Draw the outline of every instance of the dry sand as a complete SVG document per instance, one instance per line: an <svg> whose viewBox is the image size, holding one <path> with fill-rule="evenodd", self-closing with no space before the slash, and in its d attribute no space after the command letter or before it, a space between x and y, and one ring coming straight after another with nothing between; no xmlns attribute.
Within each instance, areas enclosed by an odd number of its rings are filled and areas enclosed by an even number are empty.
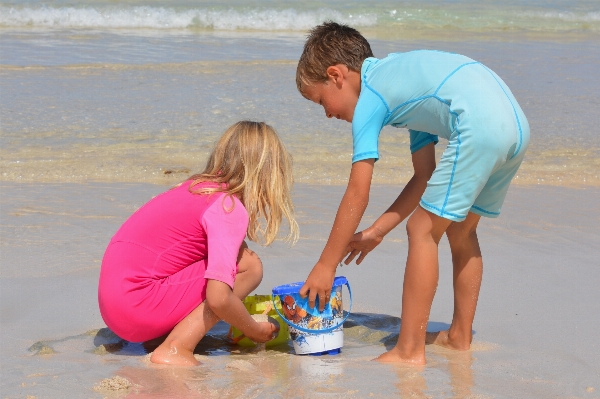
<svg viewBox="0 0 600 399"><path fill-rule="evenodd" d="M359 266L342 267L337 273L347 277L353 288L354 311L345 325L345 344L341 355L321 357L295 356L289 344L260 351L230 346L225 338L228 326L221 324L198 346L197 357L203 364L195 369L150 365L143 345L124 342L106 329L97 309L97 281L101 258L108 240L130 213L165 187L141 184L1 184L2 244L0 278L1 398L128 397L161 398L330 398L341 397L524 398L600 398L599 296L600 272L599 188L512 187L499 220L483 219L479 232L485 268L472 351L460 353L428 345L427 350L428 366L418 370L368 361L393 345L398 331L403 268L407 246L404 226L399 227ZM328 234L343 187L297 185L295 196L302 239L291 249L280 242L268 249L252 245L264 262L265 276L256 294L268 294L273 286L303 280L318 257ZM453 311L449 246L444 241L440 253L440 281L427 330L434 331L447 328ZM386 208L398 192L397 187L374 187L365 225ZM131 387L123 390L97 391L104 381L115 382L127 380Z"/></svg>

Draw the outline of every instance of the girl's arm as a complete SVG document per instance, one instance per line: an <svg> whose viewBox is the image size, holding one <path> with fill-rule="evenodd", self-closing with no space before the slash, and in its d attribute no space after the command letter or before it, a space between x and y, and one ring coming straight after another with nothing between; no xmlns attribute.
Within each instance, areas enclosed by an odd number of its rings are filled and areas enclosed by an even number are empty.
<svg viewBox="0 0 600 399"><path fill-rule="evenodd" d="M370 187L373 171L374 159L367 159L353 163L351 171L348 186L338 209L330 235L318 262L313 268L306 281L299 293L303 297L309 296L309 306L314 307L316 297L322 298L319 302L319 310L323 310L332 287L336 268L345 255L347 246L358 226L368 204Z"/></svg>
<svg viewBox="0 0 600 399"><path fill-rule="evenodd" d="M241 301L233 292L229 285L218 280L209 279L207 285L206 298L207 304L214 313L221 319L233 326L239 329L242 333L255 342L266 342L274 338L277 327L269 322L259 323L252 318Z"/></svg>
<svg viewBox="0 0 600 399"><path fill-rule="evenodd" d="M343 263L348 264L359 254L356 264L360 264L367 254L371 251L382 241L384 236L386 235L411 214L418 205L421 197L436 166L435 159L435 150L434 143L430 143L412 154L412 161L414 170L414 174L391 206L374 222L372 226L360 232L355 234L347 248L346 253L350 253Z"/></svg>

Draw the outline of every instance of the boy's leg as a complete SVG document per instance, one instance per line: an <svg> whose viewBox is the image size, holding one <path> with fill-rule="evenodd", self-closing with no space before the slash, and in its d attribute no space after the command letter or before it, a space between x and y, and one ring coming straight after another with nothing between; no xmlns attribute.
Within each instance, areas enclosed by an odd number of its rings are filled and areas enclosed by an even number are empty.
<svg viewBox="0 0 600 399"><path fill-rule="evenodd" d="M150 359L153 363L157 363L186 366L198 365L200 363L193 357L193 351L198 343L219 320L219 319L206 304L205 300L174 327L163 343L156 348ZM238 255L238 273L233 291L242 300L259 285L262 279L262 264L259 257L252 251L248 249L247 243L243 242Z"/></svg>
<svg viewBox="0 0 600 399"><path fill-rule="evenodd" d="M480 216L470 212L464 221L451 223L446 232L451 247L453 266L454 303L454 314L450 330L427 334L427 343L435 344L458 350L469 350L472 339L472 328L482 277L483 266L481 253L476 231Z"/></svg>
<svg viewBox="0 0 600 399"><path fill-rule="evenodd" d="M438 245L441 238L451 221L432 214L418 206L407 222L407 227L409 246L403 286L401 324L398 342L393 349L379 356L376 360L384 362L403 362L418 365L425 364L425 338L430 309L437 286L438 280Z"/></svg>

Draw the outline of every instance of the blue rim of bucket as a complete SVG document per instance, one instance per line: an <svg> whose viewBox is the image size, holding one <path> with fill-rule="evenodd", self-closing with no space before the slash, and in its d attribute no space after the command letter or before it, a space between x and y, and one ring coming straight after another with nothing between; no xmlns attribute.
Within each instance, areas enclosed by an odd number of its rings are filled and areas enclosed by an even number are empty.
<svg viewBox="0 0 600 399"><path fill-rule="evenodd" d="M301 288L304 284L303 280L302 282L297 282L278 286L272 289L273 295L284 295L288 294L299 293ZM338 276L334 278L333 287L339 286L349 283L345 276Z"/></svg>
<svg viewBox="0 0 600 399"><path fill-rule="evenodd" d="M350 307L343 319L337 325L324 329L317 330L304 328L290 321L280 312L275 304L275 296L298 293L300 289L304 284L304 282L299 282L283 285L273 288L272 292L272 301L274 305L274 308L284 322L299 331L311 334L317 334L330 332L339 328L349 316L352 309L352 292L348 280L343 276L336 276L332 288L337 286L346 285L348 289L350 302Z"/></svg>

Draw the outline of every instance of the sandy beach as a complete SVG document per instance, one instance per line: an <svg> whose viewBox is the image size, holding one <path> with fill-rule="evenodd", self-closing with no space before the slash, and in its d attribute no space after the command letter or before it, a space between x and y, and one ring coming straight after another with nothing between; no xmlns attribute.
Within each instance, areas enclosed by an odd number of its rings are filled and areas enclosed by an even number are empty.
<svg viewBox="0 0 600 399"><path fill-rule="evenodd" d="M80 3L61 0L0 0L0 393L0 398L372 398L455 398L600 399L600 211L600 147L597 140L600 97L600 11L597 0L426 0L398 2L394 0L309 2L249 0L172 0L167 7L153 0L89 0ZM290 342L265 349L232 346L226 338L229 326L220 322L195 350L202 365L191 369L156 366L147 361L152 345L125 342L108 330L98 311L97 288L101 259L111 237L128 216L154 196L202 168L215 139L230 125L242 119L265 121L275 127L294 159L294 197L301 238L293 248L278 242L268 248L250 244L264 262L264 279L255 294L270 294L274 286L305 280L324 247L347 180L352 156L351 125L324 117L322 108L299 95L293 77L308 28L329 19L350 24L366 35L378 59L392 52L433 49L464 54L490 67L508 84L528 118L532 134L525 160L514 180L499 219L482 219L478 229L485 268L475 324L472 350L458 353L427 345L427 367L415 369L369 361L396 344L407 242L403 223L360 265L342 266L336 273L347 278L353 289L353 309L344 326L344 346L339 356L296 356ZM386 209L412 174L407 130L388 127L382 131L370 203L361 226L366 227ZM427 330L448 329L453 312L451 255L445 239L440 246L440 279ZM438 158L446 144L442 139L436 149ZM344 308L349 309L349 296L344 291Z"/></svg>
<svg viewBox="0 0 600 399"><path fill-rule="evenodd" d="M203 365L191 369L162 367L150 364L141 344L124 343L107 330L98 312L96 296L99 265L107 241L123 220L145 201L168 187L148 184L1 184L2 268L0 279L2 380L1 391L5 398L124 397L164 398L367 397L496 398L599 398L600 346L595 338L600 327L597 288L600 278L598 265L600 234L597 206L600 190L597 186L579 189L541 186L513 186L499 219L482 221L480 235L484 257L484 277L475 325L473 350L463 353L427 346L428 367L417 370L368 361L394 344L399 324L402 278L407 246L404 225L399 226L360 266L352 265L337 270L351 282L355 307L345 326L345 345L340 356L315 357L295 355L290 344L258 352L229 345L225 338L227 326L220 323L196 350ZM252 245L263 261L266 275L256 293L269 294L274 286L304 279L323 248L343 187L296 184L294 195L302 237L293 249L279 242L268 249ZM448 245L441 245L439 285L427 330L447 329L452 315L451 263ZM364 222L369 223L395 197L398 187L375 186ZM101 385L103 380L120 376L130 384Z"/></svg>

